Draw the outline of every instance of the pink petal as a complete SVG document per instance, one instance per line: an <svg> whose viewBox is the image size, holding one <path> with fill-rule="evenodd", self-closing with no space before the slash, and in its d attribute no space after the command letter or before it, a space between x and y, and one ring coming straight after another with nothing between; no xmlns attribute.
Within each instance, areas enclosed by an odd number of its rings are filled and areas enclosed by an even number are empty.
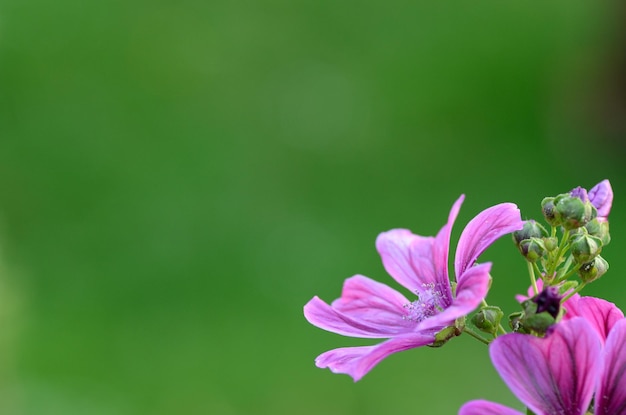
<svg viewBox="0 0 626 415"><path fill-rule="evenodd" d="M612 206L613 196L613 192L609 181L605 179L592 188L588 193L589 198L592 204L598 210L598 219L606 219L610 212Z"/></svg>
<svg viewBox="0 0 626 415"><path fill-rule="evenodd" d="M415 328L415 324L402 318L406 313L403 307L409 301L391 288L362 276L356 276L346 280L342 296L330 306L316 296L304 306L304 315L310 323L325 330L346 336L368 338L386 338L411 331Z"/></svg>
<svg viewBox="0 0 626 415"><path fill-rule="evenodd" d="M522 413L505 406L495 403L483 400L475 400L467 403L462 406L459 411L458 415L523 415Z"/></svg>
<svg viewBox="0 0 626 415"><path fill-rule="evenodd" d="M599 356L601 349L600 340L592 327L582 317L556 324L553 330L544 339L524 334L512 333L497 338L490 346L490 355L494 365L505 382L516 396L534 412L538 414L550 414L581 415L585 413L592 398L596 379L602 365Z"/></svg>
<svg viewBox="0 0 626 415"><path fill-rule="evenodd" d="M626 320L623 319L615 324L608 337L604 351L604 370L601 377L595 400L596 404L595 415L622 415L626 414L626 349L623 347L626 343Z"/></svg>
<svg viewBox="0 0 626 415"><path fill-rule="evenodd" d="M581 297L577 299L571 298L565 302L567 313L563 316L563 321L569 320L576 317L582 317L587 320L600 336L604 343L610 331L615 324L624 318L624 314L615 304L599 298L591 297Z"/></svg>
<svg viewBox="0 0 626 415"><path fill-rule="evenodd" d="M489 273L491 268L491 263L483 263L475 266L467 270L457 286L456 293L456 297L450 306L440 313L423 321L417 328L423 330L433 328L441 328L446 326L453 325L455 320L460 317L467 315L478 307L486 296L488 292L491 278Z"/></svg>
<svg viewBox="0 0 626 415"><path fill-rule="evenodd" d="M444 293L448 294L446 300L448 304L452 301L448 268L448 262L450 246L450 239L451 231L465 197L463 194L454 203L449 214L448 221L437 234L433 247L433 261L435 272L435 286Z"/></svg>
<svg viewBox="0 0 626 415"><path fill-rule="evenodd" d="M455 271L457 276L457 280L460 281L459 276L463 275L466 269L472 266L481 254L496 240L502 236L517 230L522 229L523 225L519 210L513 203L503 203L484 210L469 222L461 234L455 256Z"/></svg>
<svg viewBox="0 0 626 415"><path fill-rule="evenodd" d="M395 327L394 333L405 332L411 329L416 324L402 318L407 314L404 308L409 302L403 295L386 285L361 275L357 275L345 280L341 297L332 303L332 308L338 312L375 326L388 327Z"/></svg>
<svg viewBox="0 0 626 415"><path fill-rule="evenodd" d="M376 247L382 259L383 264L387 272L399 283L414 293L421 291L424 284L434 283L436 278L432 255L432 248L434 241L434 237L425 237L416 235L405 229L394 229L389 231L382 233L377 237L376 243Z"/></svg>
<svg viewBox="0 0 626 415"><path fill-rule="evenodd" d="M407 335L394 338L374 346L350 347L331 350L322 354L316 358L316 365L320 368L328 368L334 373L341 373L350 375L355 382L359 380L373 368L377 364L386 357L394 353L430 344L434 341L434 334L416 333L415 334Z"/></svg>

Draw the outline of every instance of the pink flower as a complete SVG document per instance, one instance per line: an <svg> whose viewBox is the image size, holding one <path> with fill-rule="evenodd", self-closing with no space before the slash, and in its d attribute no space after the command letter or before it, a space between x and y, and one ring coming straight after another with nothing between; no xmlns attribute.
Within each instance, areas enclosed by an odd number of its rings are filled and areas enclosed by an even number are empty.
<svg viewBox="0 0 626 415"><path fill-rule="evenodd" d="M626 341L626 319L616 317L624 315L611 303L591 297L580 297L579 312L585 307L585 317L573 316L555 325L544 338L524 334L512 333L496 338L490 347L490 355L495 368L512 391L535 415L582 415L588 412L590 404L595 395L595 415L626 415L626 351L623 347ZM498 404L483 400L467 402L460 410L458 415L518 415L523 413ZM596 312L600 312L601 317L597 317Z"/></svg>
<svg viewBox="0 0 626 415"><path fill-rule="evenodd" d="M377 239L376 246L386 270L395 280L415 295L418 299L410 300L400 293L386 285L360 275L353 276L345 281L341 297L329 305L316 296L304 306L304 315L310 323L325 330L346 336L368 338L383 338L390 339L376 345L334 349L317 356L316 365L321 368L327 368L336 373L348 373L356 382L384 358L393 353L434 343L436 333L449 326L454 326L455 320L466 315L475 309L485 297L489 288L491 263L486 263L474 266L476 260L490 244L503 235L522 228L522 223L519 211L515 205L507 203L488 208L471 220L461 234L455 256L456 289L452 291L448 271L448 262L450 235L452 227L464 198L462 195L452 207L447 223L434 238L416 235L405 229L396 229L380 234Z"/></svg>

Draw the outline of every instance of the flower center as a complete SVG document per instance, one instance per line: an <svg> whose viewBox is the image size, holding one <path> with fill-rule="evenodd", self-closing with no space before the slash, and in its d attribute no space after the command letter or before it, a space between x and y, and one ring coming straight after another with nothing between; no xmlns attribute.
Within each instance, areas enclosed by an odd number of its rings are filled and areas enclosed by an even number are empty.
<svg viewBox="0 0 626 415"><path fill-rule="evenodd" d="M443 303L444 302L442 292L435 289L435 285L431 283L429 284L422 284L423 290L416 292L418 299L410 303L405 304L404 307L407 311L407 315L403 315L403 319L418 322L420 322L441 312L445 307Z"/></svg>

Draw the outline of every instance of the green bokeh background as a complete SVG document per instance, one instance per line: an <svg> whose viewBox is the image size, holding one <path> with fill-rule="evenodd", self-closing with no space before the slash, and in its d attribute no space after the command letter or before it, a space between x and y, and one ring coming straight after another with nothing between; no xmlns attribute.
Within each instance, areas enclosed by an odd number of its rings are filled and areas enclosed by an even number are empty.
<svg viewBox="0 0 626 415"><path fill-rule="evenodd" d="M518 406L491 366L484 346L463 335L441 349L419 348L388 357L360 382L314 367L313 358L329 348L373 343L326 333L306 323L301 307L315 294L330 302L339 295L343 280L357 272L398 287L384 271L373 245L378 232L401 226L431 236L444 224L452 202L463 192L467 197L453 233L453 246L465 222L486 207L506 200L519 204L525 218L538 217L540 198L610 178L616 195L611 220L613 243L604 251L612 270L586 291L626 306L622 275L626 272L624 130L624 11L619 2L568 1L503 3L490 1L406 2L246 0L191 1L79 1L3 0L0 9L0 413L21 415L78 414L454 414L465 400L482 397ZM495 244L481 259L493 261L493 289L488 301L515 312L514 294L527 288L525 266L507 237Z"/></svg>

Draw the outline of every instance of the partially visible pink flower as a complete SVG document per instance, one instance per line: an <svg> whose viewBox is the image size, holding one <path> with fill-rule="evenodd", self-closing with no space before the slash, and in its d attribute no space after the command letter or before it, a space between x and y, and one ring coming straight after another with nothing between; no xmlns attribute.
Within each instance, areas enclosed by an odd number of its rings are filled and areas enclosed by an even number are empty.
<svg viewBox="0 0 626 415"><path fill-rule="evenodd" d="M612 206L613 196L613 192L609 181L605 179L596 185L590 190L587 192L582 186L571 190L569 195L580 198L583 202L590 201L597 210L598 214L597 217L599 221L607 221Z"/></svg>
<svg viewBox="0 0 626 415"><path fill-rule="evenodd" d="M490 346L490 354L493 364L511 391L536 415L585 415L594 397L595 415L626 415L626 349L622 348L626 341L626 319L621 319L612 325L604 346L599 331L583 317L574 317L555 325L543 339L527 334L512 333L497 338ZM519 415L523 413L501 405L483 400L476 400L467 403L460 408L459 415Z"/></svg>
<svg viewBox="0 0 626 415"><path fill-rule="evenodd" d="M377 239L376 246L386 270L395 280L415 295L417 299L411 300L388 286L360 275L353 276L345 281L341 297L329 305L316 296L304 306L304 315L311 324L326 330L346 336L368 338L388 338L383 342L372 346L350 347L331 350L317 357L316 365L321 368L327 368L336 373L348 373L356 382L384 358L393 353L434 343L436 333L446 327L454 325L456 319L466 315L475 309L485 297L489 288L491 263L475 265L477 259L491 243L503 235L522 228L522 223L519 211L515 205L506 203L486 209L470 221L461 234L455 256L456 290L452 291L448 271L449 246L451 230L464 198L462 195L453 205L447 223L434 238L416 235L405 229L396 229L380 234Z"/></svg>
<svg viewBox="0 0 626 415"><path fill-rule="evenodd" d="M614 304L603 299L590 296L582 296L575 294L560 305L566 309L561 321L567 321L577 317L584 317L600 336L603 343L605 341L611 328L620 320L624 318L624 313ZM516 299L520 303L534 296L534 291L531 285L528 290L528 296L516 295ZM543 281L539 280L537 284L540 293L543 288Z"/></svg>

